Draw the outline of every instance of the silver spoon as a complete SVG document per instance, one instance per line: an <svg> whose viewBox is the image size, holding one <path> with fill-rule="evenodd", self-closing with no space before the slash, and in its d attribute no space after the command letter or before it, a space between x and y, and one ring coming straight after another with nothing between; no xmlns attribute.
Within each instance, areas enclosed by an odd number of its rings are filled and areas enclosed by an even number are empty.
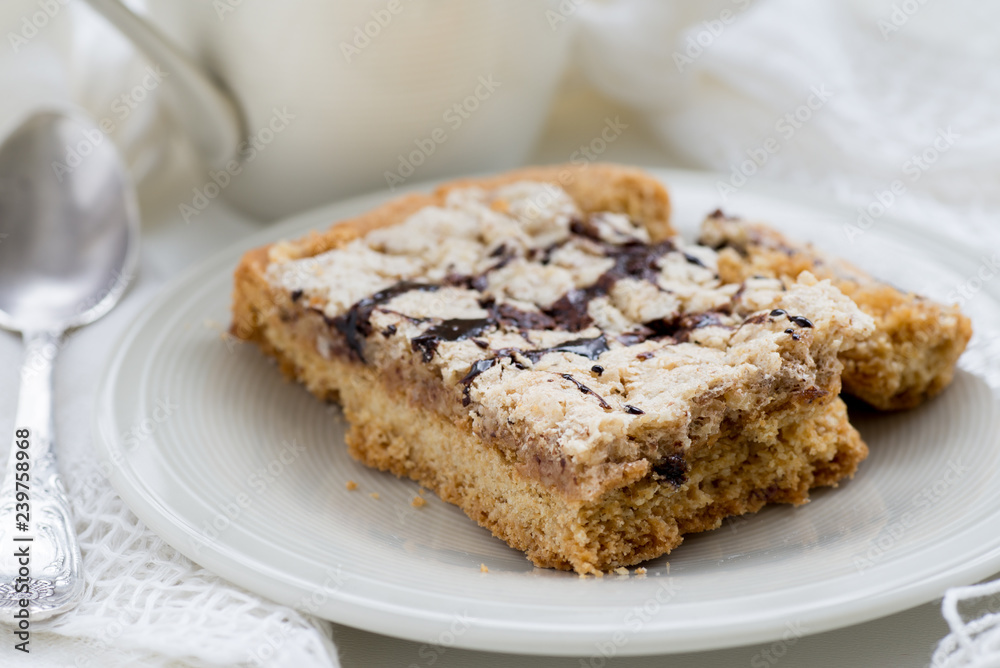
<svg viewBox="0 0 1000 668"><path fill-rule="evenodd" d="M47 111L30 117L0 147L0 327L22 333L25 346L13 440L0 493L0 607L3 620L24 628L25 615L37 621L63 612L77 604L83 592L80 553L64 488L57 471L54 449L53 363L66 331L92 322L110 310L119 299L137 264L139 222L133 190L113 142L88 120Z"/></svg>

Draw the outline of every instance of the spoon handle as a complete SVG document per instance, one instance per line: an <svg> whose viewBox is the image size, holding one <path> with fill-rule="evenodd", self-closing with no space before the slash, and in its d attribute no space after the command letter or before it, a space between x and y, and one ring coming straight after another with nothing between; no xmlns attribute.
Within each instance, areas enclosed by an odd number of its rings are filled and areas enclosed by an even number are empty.
<svg viewBox="0 0 1000 668"><path fill-rule="evenodd" d="M79 547L72 524L68 500L57 470L53 446L53 377L54 361L59 348L61 335L53 332L34 332L24 334L25 349L16 421L3 483L0 487L0 608L3 620L24 628L23 619L40 620L65 611L77 603L83 591Z"/></svg>

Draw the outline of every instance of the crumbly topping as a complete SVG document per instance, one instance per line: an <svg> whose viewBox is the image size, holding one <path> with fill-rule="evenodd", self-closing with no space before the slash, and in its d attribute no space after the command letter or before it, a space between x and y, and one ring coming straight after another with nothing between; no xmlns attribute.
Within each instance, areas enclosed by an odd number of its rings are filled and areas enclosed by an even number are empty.
<svg viewBox="0 0 1000 668"><path fill-rule="evenodd" d="M837 353L871 331L872 322L835 288L806 274L788 287L777 279L750 279L741 284L723 284L717 275L717 254L709 247L686 244L681 238L651 245L647 232L623 215L610 213L583 214L566 192L549 184L522 182L488 192L474 187L452 192L442 207L426 207L401 224L373 231L342 247L310 258L288 261L274 255L267 274L272 285L325 318L332 332L319 343L323 355L346 354L381 368L422 365L451 389L481 434L507 433L520 444L515 455L528 466L558 468L554 476L578 466L627 467L645 457L665 479L683 478L683 463L669 460L726 419L751 416L800 392L815 397L840 389Z"/></svg>

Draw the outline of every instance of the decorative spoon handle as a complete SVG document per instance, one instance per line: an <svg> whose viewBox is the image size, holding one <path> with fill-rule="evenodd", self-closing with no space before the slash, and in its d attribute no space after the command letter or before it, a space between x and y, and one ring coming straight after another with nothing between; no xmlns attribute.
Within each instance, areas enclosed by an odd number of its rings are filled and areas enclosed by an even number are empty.
<svg viewBox="0 0 1000 668"><path fill-rule="evenodd" d="M25 619L40 620L63 612L78 603L83 591L80 550L72 524L69 504L57 470L53 446L53 375L54 361L60 344L61 334L53 332L33 332L24 334L25 350L14 437L0 494L0 605L3 620L26 629Z"/></svg>

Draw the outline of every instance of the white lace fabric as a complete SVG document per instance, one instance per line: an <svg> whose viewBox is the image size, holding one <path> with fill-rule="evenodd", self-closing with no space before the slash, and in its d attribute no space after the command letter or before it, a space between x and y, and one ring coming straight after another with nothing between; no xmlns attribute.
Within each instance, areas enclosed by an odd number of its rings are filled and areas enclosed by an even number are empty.
<svg viewBox="0 0 1000 668"><path fill-rule="evenodd" d="M994 668L1000 665L1000 611L1000 580L988 583L965 587L953 588L946 593L942 605L942 611L951 631L939 644L932 658L931 665L935 668ZM979 603L979 614L970 620L964 618L959 608L961 603Z"/></svg>

